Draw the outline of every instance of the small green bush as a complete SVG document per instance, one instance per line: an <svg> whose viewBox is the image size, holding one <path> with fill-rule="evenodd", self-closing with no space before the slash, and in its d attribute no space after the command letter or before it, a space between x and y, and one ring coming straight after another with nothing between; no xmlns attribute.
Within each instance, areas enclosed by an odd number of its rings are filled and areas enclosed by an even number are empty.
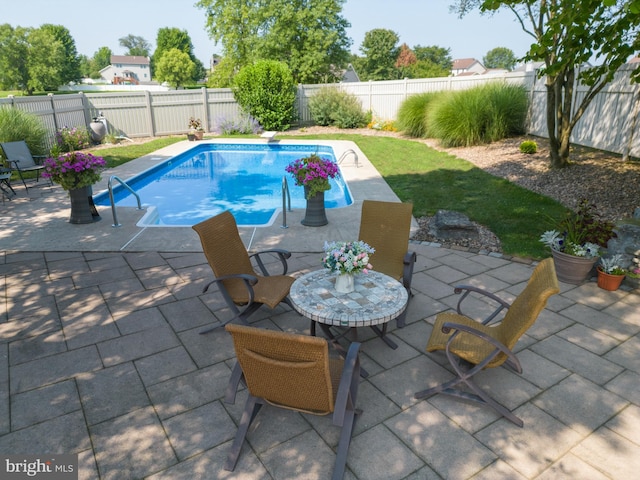
<svg viewBox="0 0 640 480"><path fill-rule="evenodd" d="M492 142L507 137L524 133L524 126L528 104L528 99L525 89L521 86L493 83L465 90L450 92L442 96L428 109L427 120L432 136L439 139L443 145L451 147L460 146L468 146Z"/></svg>
<svg viewBox="0 0 640 480"><path fill-rule="evenodd" d="M48 155L47 140L47 132L40 118L33 114L9 107L2 107L0 110L0 142L7 142L25 140L30 150L33 155Z"/></svg>
<svg viewBox="0 0 640 480"><path fill-rule="evenodd" d="M252 65L245 67L235 76L232 89L236 100L244 112L257 120L265 130L283 131L289 128L294 119L295 85L290 69L285 63L269 60L261 60Z"/></svg>
<svg viewBox="0 0 640 480"><path fill-rule="evenodd" d="M438 93L434 92L427 92L410 96L400 105L397 116L397 128L408 135L419 138L428 136L427 109Z"/></svg>
<svg viewBox="0 0 640 480"><path fill-rule="evenodd" d="M525 140L527 141L523 141L520 145L519 148L522 153L529 154L533 154L537 152L538 147L536 142L531 140Z"/></svg>
<svg viewBox="0 0 640 480"><path fill-rule="evenodd" d="M323 87L314 95L309 99L309 110L314 123L321 126L333 126L346 129L366 126L371 115L364 112L358 99L353 95L334 87Z"/></svg>
<svg viewBox="0 0 640 480"><path fill-rule="evenodd" d="M55 135L55 141L60 153L71 152L88 148L91 144L91 137L88 129L83 126L69 128L65 126L57 131Z"/></svg>

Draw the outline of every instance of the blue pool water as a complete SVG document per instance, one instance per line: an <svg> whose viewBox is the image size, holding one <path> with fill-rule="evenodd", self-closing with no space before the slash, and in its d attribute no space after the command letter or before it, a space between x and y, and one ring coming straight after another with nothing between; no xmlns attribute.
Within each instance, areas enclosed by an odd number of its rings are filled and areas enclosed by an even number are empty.
<svg viewBox="0 0 640 480"><path fill-rule="evenodd" d="M292 208L304 208L306 204L302 187L295 186L293 178L285 172L285 168L290 162L315 152L325 158L335 159L333 149L327 146L311 145L260 144L230 144L208 143L199 145L128 179L123 179L140 196L142 204L152 207L139 224L145 226L191 226L226 210L230 210L239 226L263 226L271 224L282 208L282 179L285 175L288 181ZM348 187L342 178L330 179L331 189L325 193L325 204L327 208L343 207L353 203ZM117 206L138 206L135 197L114 181L114 199ZM110 206L108 192L103 192L93 198L96 205Z"/></svg>

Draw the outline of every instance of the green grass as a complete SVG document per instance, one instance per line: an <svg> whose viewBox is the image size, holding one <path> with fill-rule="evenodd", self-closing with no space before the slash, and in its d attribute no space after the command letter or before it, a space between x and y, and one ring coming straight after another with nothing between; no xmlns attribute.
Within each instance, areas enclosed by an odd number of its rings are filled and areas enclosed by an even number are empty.
<svg viewBox="0 0 640 480"><path fill-rule="evenodd" d="M173 137L162 137L143 143L127 145L123 144L109 148L91 149L87 149L93 154L104 158L109 168L113 168L135 159L146 155L164 147L174 144L185 139L185 136L177 136Z"/></svg>
<svg viewBox="0 0 640 480"><path fill-rule="evenodd" d="M561 219L567 209L557 202L547 197L537 194L487 173L464 160L430 148L419 142L393 138L340 134L336 135L320 135L296 136L295 138L347 140L355 142L402 201L412 202L414 206L414 217L431 216L441 209L457 211L465 214L472 220L486 226L499 237L505 254L537 259L549 256L549 252L539 240L550 219ZM283 134L279 138L288 138Z"/></svg>

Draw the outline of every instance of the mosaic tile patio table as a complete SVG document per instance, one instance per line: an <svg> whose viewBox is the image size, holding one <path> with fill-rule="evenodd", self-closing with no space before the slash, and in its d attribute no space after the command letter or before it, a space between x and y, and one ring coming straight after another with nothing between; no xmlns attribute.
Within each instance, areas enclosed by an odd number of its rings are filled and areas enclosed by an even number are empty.
<svg viewBox="0 0 640 480"><path fill-rule="evenodd" d="M408 299L407 291L400 282L382 273L373 271L355 276L355 290L350 293L340 293L335 290L336 274L324 269L304 274L292 284L289 296L295 309L300 313L313 321L311 334L315 334L315 324L318 323L325 333L334 343L349 331L357 335L356 327L369 327L392 348L397 348L396 344L386 336L387 325L389 321L399 316L406 308ZM331 326L338 327L347 327L346 331L336 337L331 330Z"/></svg>

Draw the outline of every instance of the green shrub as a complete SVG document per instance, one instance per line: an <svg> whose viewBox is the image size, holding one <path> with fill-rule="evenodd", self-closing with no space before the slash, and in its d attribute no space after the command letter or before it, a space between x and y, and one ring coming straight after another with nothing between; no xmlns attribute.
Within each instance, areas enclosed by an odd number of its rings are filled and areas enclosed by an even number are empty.
<svg viewBox="0 0 640 480"><path fill-rule="evenodd" d="M527 141L523 141L520 145L519 148L522 153L529 154L533 154L537 152L538 147L536 142L531 140L525 140Z"/></svg>
<svg viewBox="0 0 640 480"><path fill-rule="evenodd" d="M438 101L432 104L427 113L427 120L431 135L439 139L443 145L451 147L458 146L468 146L492 142L510 136L523 134L528 104L528 99L525 88L519 86L493 83L465 90L451 92L438 98Z"/></svg>
<svg viewBox="0 0 640 480"><path fill-rule="evenodd" d="M87 148L91 145L91 137L89 131L86 127L82 126L69 128L65 126L57 131L55 135L55 141L61 153L70 152Z"/></svg>
<svg viewBox="0 0 640 480"><path fill-rule="evenodd" d="M2 107L0 110L0 142L7 142L25 140L28 145L30 150L33 155L48 155L47 140L47 132L40 118L33 114L9 107Z"/></svg>
<svg viewBox="0 0 640 480"><path fill-rule="evenodd" d="M353 95L343 91L335 87L323 87L314 95L309 99L309 111L315 124L322 126L335 126L339 128L356 128L366 126L371 115L364 112L358 99Z"/></svg>
<svg viewBox="0 0 640 480"><path fill-rule="evenodd" d="M256 119L265 130L283 131L289 128L294 118L295 84L289 67L285 63L269 60L263 60L241 69L234 79L233 93L236 100L244 112Z"/></svg>
<svg viewBox="0 0 640 480"><path fill-rule="evenodd" d="M438 93L434 92L428 92L410 96L400 104L397 116L397 128L408 135L414 137L428 137L427 113L427 109Z"/></svg>

